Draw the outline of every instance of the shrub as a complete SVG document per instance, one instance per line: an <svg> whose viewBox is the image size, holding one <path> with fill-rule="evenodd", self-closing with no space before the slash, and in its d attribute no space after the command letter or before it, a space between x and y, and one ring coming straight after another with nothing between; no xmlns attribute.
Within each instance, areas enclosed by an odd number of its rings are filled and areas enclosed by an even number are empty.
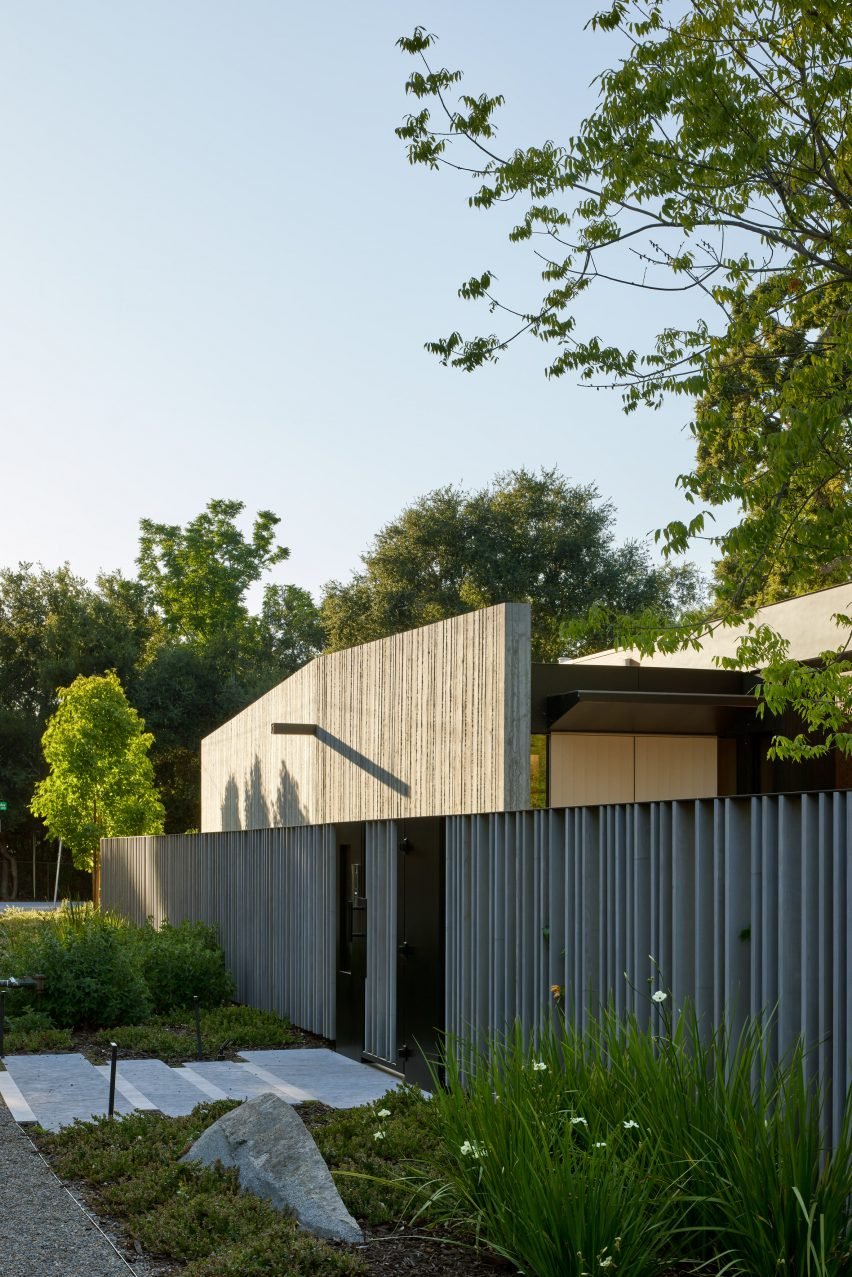
<svg viewBox="0 0 852 1277"><path fill-rule="evenodd" d="M160 1016L191 1005L193 997L198 996L203 1007L218 1007L234 994L234 982L225 965L224 956L218 942L215 928L204 923L186 920L175 926L165 921L158 931L150 922L135 933L134 941L142 973L149 990L154 1012Z"/></svg>
<svg viewBox="0 0 852 1277"><path fill-rule="evenodd" d="M125 927L109 916L94 912L88 912L70 920L67 915L42 927L33 956L46 980L40 1004L59 1027L98 1027L143 1020L150 1012L151 1004L145 979L128 944Z"/></svg>

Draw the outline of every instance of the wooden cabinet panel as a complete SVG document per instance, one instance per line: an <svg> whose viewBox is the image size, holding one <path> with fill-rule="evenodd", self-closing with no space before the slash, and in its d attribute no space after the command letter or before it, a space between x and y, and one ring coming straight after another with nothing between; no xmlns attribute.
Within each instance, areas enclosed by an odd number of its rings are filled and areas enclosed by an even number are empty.
<svg viewBox="0 0 852 1277"><path fill-rule="evenodd" d="M717 765L717 737L655 736L637 736L635 751L635 798L638 802L713 797L718 793Z"/></svg>
<svg viewBox="0 0 852 1277"><path fill-rule="evenodd" d="M634 802L634 737L629 735L564 734L554 733L549 738L550 805L556 807Z"/></svg>

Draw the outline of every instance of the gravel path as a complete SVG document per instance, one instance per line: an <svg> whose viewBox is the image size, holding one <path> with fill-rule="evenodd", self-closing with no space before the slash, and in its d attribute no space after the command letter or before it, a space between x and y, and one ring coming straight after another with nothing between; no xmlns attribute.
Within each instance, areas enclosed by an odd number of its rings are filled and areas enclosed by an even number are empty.
<svg viewBox="0 0 852 1277"><path fill-rule="evenodd" d="M13 1120L4 1105L0 1104L0 1272L3 1277L127 1277L129 1269L110 1244L75 1203L44 1162L25 1134Z"/></svg>

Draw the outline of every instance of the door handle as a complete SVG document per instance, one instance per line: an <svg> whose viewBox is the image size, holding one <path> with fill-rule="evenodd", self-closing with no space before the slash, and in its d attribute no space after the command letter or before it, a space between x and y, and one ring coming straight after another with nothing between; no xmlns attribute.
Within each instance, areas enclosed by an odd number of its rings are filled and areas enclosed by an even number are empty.
<svg viewBox="0 0 852 1277"><path fill-rule="evenodd" d="M401 955L406 956L410 952L411 948L407 940L403 940L398 946L398 951Z"/></svg>

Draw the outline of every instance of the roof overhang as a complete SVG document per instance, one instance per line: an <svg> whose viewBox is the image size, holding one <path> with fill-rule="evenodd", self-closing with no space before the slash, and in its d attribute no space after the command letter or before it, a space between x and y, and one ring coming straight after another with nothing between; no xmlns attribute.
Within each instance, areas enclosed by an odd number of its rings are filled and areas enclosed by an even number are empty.
<svg viewBox="0 0 852 1277"><path fill-rule="evenodd" d="M724 692L643 691L623 689L583 688L548 696L546 702L548 730L555 732L581 732L647 734L718 735L744 727L754 716L756 699L753 695Z"/></svg>

